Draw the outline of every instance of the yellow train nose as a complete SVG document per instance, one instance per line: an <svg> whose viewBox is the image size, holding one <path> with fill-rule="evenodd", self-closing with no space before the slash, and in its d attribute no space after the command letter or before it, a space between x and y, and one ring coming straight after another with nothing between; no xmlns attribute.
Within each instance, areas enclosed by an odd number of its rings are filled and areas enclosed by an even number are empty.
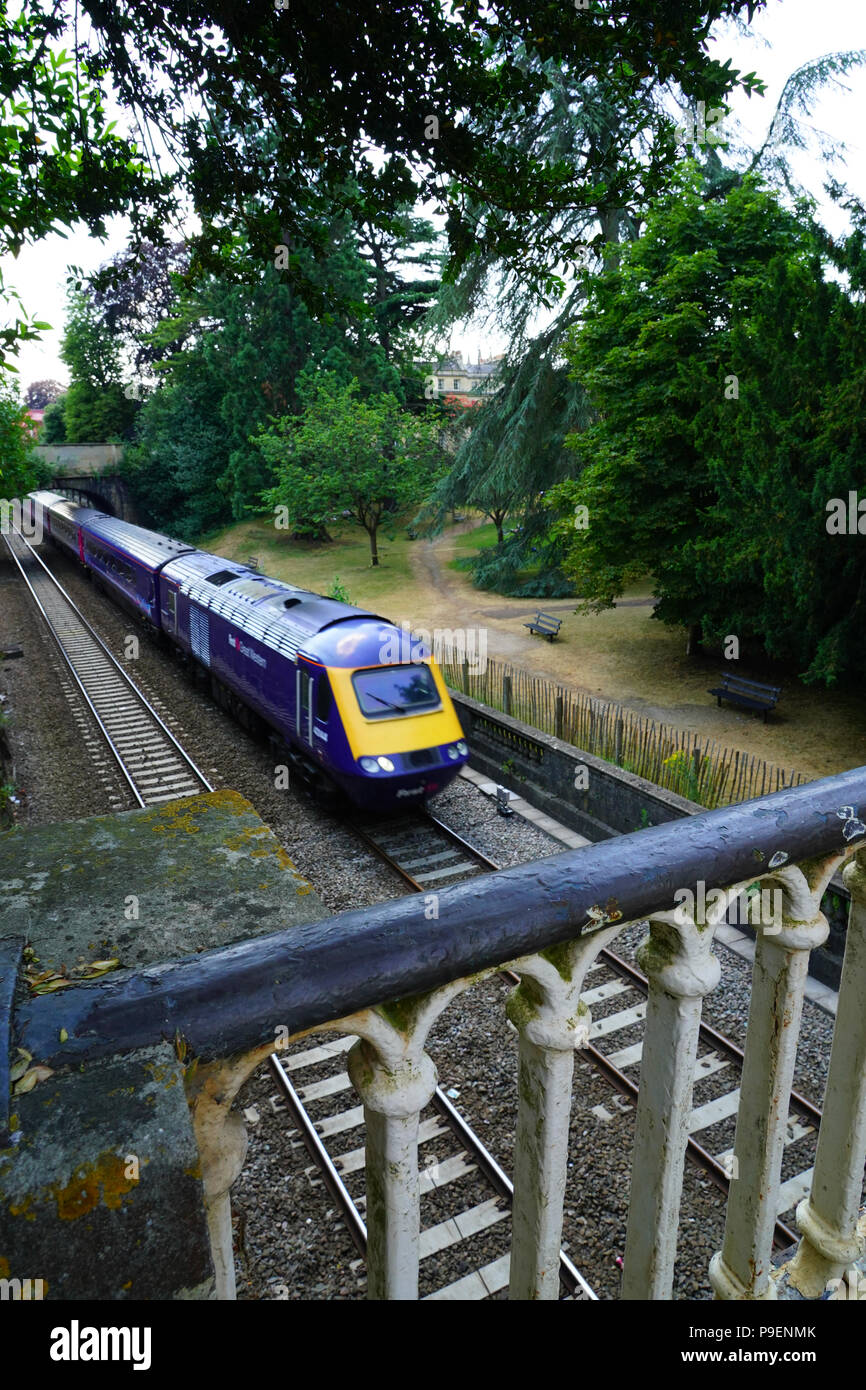
<svg viewBox="0 0 866 1390"><path fill-rule="evenodd" d="M350 668L328 667L327 672L352 756L356 760L366 756L376 758L446 745L455 745L464 739L463 731L438 667L432 659L421 663L430 671L441 703L434 709L370 717L362 713L352 678L360 670L376 669L368 667Z"/></svg>

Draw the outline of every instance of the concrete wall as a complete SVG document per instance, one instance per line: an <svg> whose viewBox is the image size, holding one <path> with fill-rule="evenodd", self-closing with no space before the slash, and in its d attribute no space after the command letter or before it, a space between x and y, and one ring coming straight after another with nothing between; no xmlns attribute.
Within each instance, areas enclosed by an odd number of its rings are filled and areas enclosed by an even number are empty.
<svg viewBox="0 0 866 1390"><path fill-rule="evenodd" d="M36 456L52 465L56 477L92 477L99 473L115 471L123 458L123 445L94 443L90 444L57 444L37 446L34 450Z"/></svg>
<svg viewBox="0 0 866 1390"><path fill-rule="evenodd" d="M703 812L707 809L622 769L452 690L451 694L472 751L472 766L523 796L529 803L595 842ZM814 977L838 988L843 954L850 896L837 874L821 905L830 925L830 935L824 947L812 954L810 969ZM740 928L753 934L747 925Z"/></svg>
<svg viewBox="0 0 866 1390"><path fill-rule="evenodd" d="M703 807L583 751L563 741L483 705L454 690L451 694L472 749L472 765L522 794L530 802L594 842L700 812Z"/></svg>
<svg viewBox="0 0 866 1390"><path fill-rule="evenodd" d="M51 484L61 491L68 492L71 497L84 505L93 506L130 523L137 524L140 519L125 481L118 473L124 451L123 445L93 443L77 445L58 444L35 447L34 453L42 461L48 463L52 470Z"/></svg>

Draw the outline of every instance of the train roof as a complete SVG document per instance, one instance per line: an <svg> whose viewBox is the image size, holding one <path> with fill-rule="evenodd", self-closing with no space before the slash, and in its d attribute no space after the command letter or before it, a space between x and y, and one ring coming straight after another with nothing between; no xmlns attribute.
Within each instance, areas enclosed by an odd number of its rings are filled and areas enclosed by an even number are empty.
<svg viewBox="0 0 866 1390"><path fill-rule="evenodd" d="M46 509L50 515L62 517L77 523L88 523L93 519L107 515L96 508L81 505L63 494L43 489L31 492L28 496Z"/></svg>
<svg viewBox="0 0 866 1390"><path fill-rule="evenodd" d="M359 616L346 618L330 625L316 635L306 644L305 651L325 666L355 668L389 665L400 665L426 659L431 655L428 646L415 639L406 628L398 628L389 621L369 613L364 613Z"/></svg>
<svg viewBox="0 0 866 1390"><path fill-rule="evenodd" d="M301 649L332 664L351 666L379 662L365 648L377 650L394 629L383 619L362 609L327 598L283 581L262 575L248 567L201 551L195 551L172 560L163 570L165 577L177 583L182 592L201 606L238 625L239 629L294 660ZM345 630L346 642L342 660L337 650L340 644L327 642L328 653L320 649L319 635L339 624L341 635L346 624L351 624L354 633ZM361 628L366 639L360 644L366 650L357 660ZM376 625L377 636L371 637L371 624Z"/></svg>
<svg viewBox="0 0 866 1390"><path fill-rule="evenodd" d="M27 494L28 498L38 502L47 508L56 503L65 502L70 500L62 494L45 489L37 489Z"/></svg>
<svg viewBox="0 0 866 1390"><path fill-rule="evenodd" d="M95 519L87 521L87 532L95 538L105 540L128 557L151 569L157 569L169 560L194 550L189 544L163 535L154 531L124 522L116 518L97 512Z"/></svg>
<svg viewBox="0 0 866 1390"><path fill-rule="evenodd" d="M53 518L60 517L79 525L85 525L89 528L93 522L103 518L106 514L94 508L81 505L68 498L60 497L58 501L54 502L47 506L48 513Z"/></svg>

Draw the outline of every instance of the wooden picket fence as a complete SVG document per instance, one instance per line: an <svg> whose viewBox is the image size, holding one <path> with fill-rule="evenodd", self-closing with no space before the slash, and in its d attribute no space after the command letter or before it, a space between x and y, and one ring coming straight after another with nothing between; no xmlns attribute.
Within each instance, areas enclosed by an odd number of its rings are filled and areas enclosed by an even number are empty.
<svg viewBox="0 0 866 1390"><path fill-rule="evenodd" d="M483 671L476 674L461 652L449 647L437 653L447 684L477 700L669 790L709 808L732 804L806 782L810 779L793 769L786 771L761 758L641 716L616 703L598 700L532 673L495 660L486 661Z"/></svg>

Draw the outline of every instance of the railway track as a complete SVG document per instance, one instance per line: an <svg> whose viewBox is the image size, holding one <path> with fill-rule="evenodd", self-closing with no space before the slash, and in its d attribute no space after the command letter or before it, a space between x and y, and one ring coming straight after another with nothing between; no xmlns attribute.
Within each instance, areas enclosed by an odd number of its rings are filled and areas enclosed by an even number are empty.
<svg viewBox="0 0 866 1390"><path fill-rule="evenodd" d="M117 661L28 541L16 531L2 536L12 558L54 640L68 677L66 694L80 696L91 718L73 704L73 713L87 748L98 758L94 728L113 759L131 801L141 807L157 805L178 798L214 789L176 739L163 720Z"/></svg>
<svg viewBox="0 0 866 1390"><path fill-rule="evenodd" d="M641 1025L646 1013L647 981L640 971L612 951L603 950L591 972L592 984L582 995L582 1000L594 1010L589 1045L581 1054L610 1081L617 1091L634 1103L638 1095L637 1075L642 1055ZM739 1080L743 1059L742 1049L724 1035L702 1021L694 1077L693 1107L689 1119L688 1154L726 1195L737 1169L733 1148L736 1117L740 1095ZM814 1156L822 1111L799 1093L792 1093L786 1133L783 1178L776 1215L775 1243L782 1249L797 1243L798 1235L783 1218L793 1212L799 1200L810 1191Z"/></svg>
<svg viewBox="0 0 866 1390"><path fill-rule="evenodd" d="M500 867L431 813L420 810L398 819L362 823L358 816L353 816L350 823L357 834L416 892L429 893L484 873L495 872Z"/></svg>
<svg viewBox="0 0 866 1390"><path fill-rule="evenodd" d="M474 1301L502 1295L509 1283L509 1221L513 1190L510 1180L443 1090L438 1087L430 1104L421 1114L419 1130L419 1165L423 1228L420 1239L421 1291L424 1301ZM345 1066L345 1054L357 1039L343 1035L317 1046L271 1055L270 1063L300 1136L332 1197L338 1204L361 1257L366 1255L363 1107L352 1103L355 1098ZM561 1298L565 1301L595 1301L596 1296L564 1251L560 1255ZM448 1251L447 1264L459 1277L442 1279L435 1260Z"/></svg>
<svg viewBox="0 0 866 1390"><path fill-rule="evenodd" d="M341 1038L270 1060L304 1142L345 1217L360 1252L364 1251L363 1191L358 1182L363 1176L363 1107L346 1105L342 1098L352 1090L342 1059L354 1039ZM497 1224L504 1243L512 1188L507 1177L439 1088L430 1108L422 1115L419 1154L422 1199L440 1186L464 1181L469 1163L487 1177L496 1195L437 1220L420 1235L422 1260L443 1247L441 1241L467 1240ZM640 972L614 952L604 949L588 972L582 999L594 1010L590 1041L577 1057L601 1073L629 1106L636 1101L648 983ZM693 1106L689 1121L688 1154L726 1195L736 1168L733 1146L743 1052L734 1043L708 1025L702 1023L695 1072ZM496 871L499 866L430 813L418 811L407 819L354 826L360 837L384 859L415 892L427 893L482 873ZM795 1092L791 1103L775 1238L778 1246L787 1247L796 1242L796 1234L783 1219L809 1190L821 1111ZM508 1254L504 1253L426 1297L467 1299L491 1297L508 1286ZM461 1149L431 1163L425 1154L448 1133L460 1140ZM591 1291L575 1290L576 1268L563 1272L563 1287L570 1297L595 1298ZM592 1112L600 1124L615 1118L605 1105L597 1105ZM352 1147L333 1154L339 1137L355 1133ZM517 984L520 978L511 971L501 971L506 982Z"/></svg>

